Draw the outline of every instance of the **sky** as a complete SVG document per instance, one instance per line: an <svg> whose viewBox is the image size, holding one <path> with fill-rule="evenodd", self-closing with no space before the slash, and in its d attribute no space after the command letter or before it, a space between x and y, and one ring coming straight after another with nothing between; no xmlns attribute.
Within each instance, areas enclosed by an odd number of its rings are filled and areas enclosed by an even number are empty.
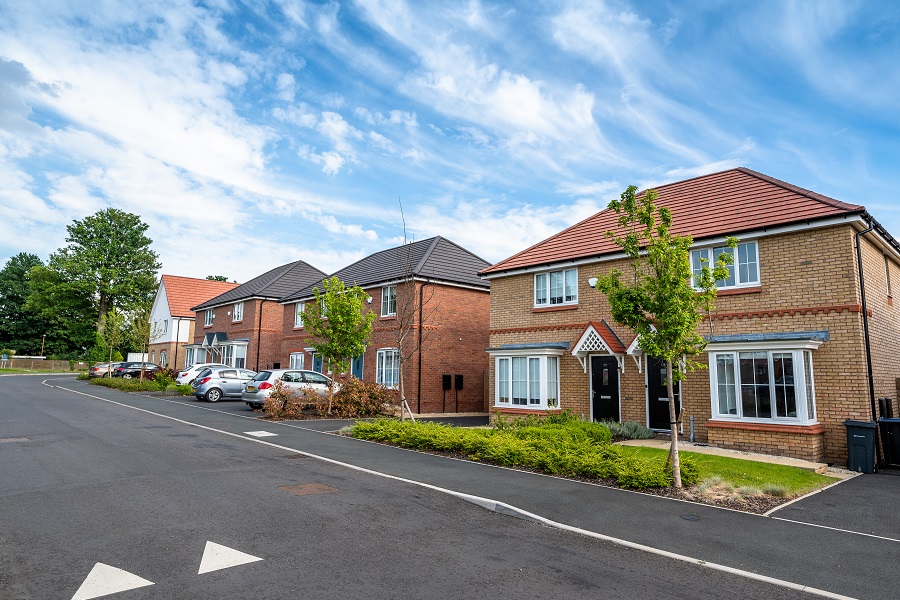
<svg viewBox="0 0 900 600"><path fill-rule="evenodd" d="M240 282L298 258L328 273L376 251L436 235L444 236L493 264L597 212L632 183L642 189L741 165L846 202L864 205L895 237L900 235L900 3L892 1L571 1L529 2L360 0L355 2L245 1L0 0L0 264L21 251L44 259L66 243L66 225L110 206L141 215L166 274L196 277L219 274Z"/></svg>

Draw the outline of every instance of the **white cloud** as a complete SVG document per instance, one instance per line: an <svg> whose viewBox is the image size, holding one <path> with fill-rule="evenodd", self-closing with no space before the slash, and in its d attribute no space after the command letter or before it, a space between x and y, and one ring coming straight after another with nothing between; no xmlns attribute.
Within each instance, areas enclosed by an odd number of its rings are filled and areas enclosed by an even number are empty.
<svg viewBox="0 0 900 600"><path fill-rule="evenodd" d="M293 102L296 94L296 82L294 76L289 73L282 73L278 75L276 82L277 97L287 102Z"/></svg>

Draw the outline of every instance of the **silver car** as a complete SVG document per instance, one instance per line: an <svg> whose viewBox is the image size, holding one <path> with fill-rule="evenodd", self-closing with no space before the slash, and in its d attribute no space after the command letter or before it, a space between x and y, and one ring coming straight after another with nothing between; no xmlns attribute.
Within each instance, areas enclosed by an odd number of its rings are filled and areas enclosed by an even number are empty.
<svg viewBox="0 0 900 600"><path fill-rule="evenodd" d="M191 383L193 395L199 399L204 399L210 402L216 402L223 398L240 398L245 384L256 375L254 371L225 366L227 367L213 367L202 370Z"/></svg>
<svg viewBox="0 0 900 600"><path fill-rule="evenodd" d="M180 385L190 383L201 372L207 368L216 367L227 367L228 365L221 363L199 363L179 371L176 377L176 383Z"/></svg>
<svg viewBox="0 0 900 600"><path fill-rule="evenodd" d="M265 370L260 372L250 381L246 384L241 396L243 401L252 408L261 408L277 380L281 379L285 386L295 391L304 388L311 388L322 397L327 397L328 389L331 379L315 371L288 369L277 369L275 370Z"/></svg>

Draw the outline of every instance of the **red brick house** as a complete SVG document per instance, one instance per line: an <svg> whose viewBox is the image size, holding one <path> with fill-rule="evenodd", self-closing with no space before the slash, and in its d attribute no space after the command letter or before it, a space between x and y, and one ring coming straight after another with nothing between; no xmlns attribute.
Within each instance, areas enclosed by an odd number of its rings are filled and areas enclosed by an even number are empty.
<svg viewBox="0 0 900 600"><path fill-rule="evenodd" d="M688 374L678 391L683 435L718 446L842 463L848 458L844 419L870 420L877 417L876 397L897 397L897 379L900 374L900 309L893 306L891 282L900 282L900 245L862 206L844 203L741 167L658 187L659 203L673 211L673 233L693 235L692 264L699 270L701 257L710 258L729 250L724 244L727 235L739 238L730 279L720 282L716 309L700 327L710 343L699 359L708 368ZM669 431L664 366L642 353L631 331L613 322L605 296L590 285L613 268L626 272L628 261L603 233L616 227L616 214L606 209L541 242L480 272L491 282L490 381L491 408L496 412L517 415L569 409L588 418L641 422L659 431Z"/></svg>
<svg viewBox="0 0 900 600"><path fill-rule="evenodd" d="M185 353L183 346L194 341L195 315L191 308L236 287L238 283L233 283L169 275L162 275L152 307L150 319L158 335L148 347L149 361L178 370L185 366Z"/></svg>
<svg viewBox="0 0 900 600"><path fill-rule="evenodd" d="M304 288L321 279L326 274L303 261L297 261L273 269L247 282L191 308L196 316L196 326L192 344L185 346L187 366L204 362L221 362L236 367L257 370L268 368L278 368L281 343L281 330L284 308L279 302L280 298Z"/></svg>
<svg viewBox="0 0 900 600"><path fill-rule="evenodd" d="M488 362L484 351L488 343L489 283L478 276L476 272L489 266L487 262L445 238L435 237L373 254L333 274L347 285L359 285L370 295L370 308L377 313L370 342L364 354L352 360L351 373L359 379L381 383L393 388L398 387L401 361L405 394L412 411L421 413L444 412L483 412L485 408L485 380ZM322 360L315 355L301 320L306 304L314 300L314 288L322 282L318 282L280 300L284 306L280 360L285 367L323 370Z"/></svg>

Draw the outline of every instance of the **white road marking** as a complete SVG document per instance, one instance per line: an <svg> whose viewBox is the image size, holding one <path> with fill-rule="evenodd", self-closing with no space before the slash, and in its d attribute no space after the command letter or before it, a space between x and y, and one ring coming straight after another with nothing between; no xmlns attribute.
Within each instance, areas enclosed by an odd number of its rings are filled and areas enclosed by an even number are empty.
<svg viewBox="0 0 900 600"><path fill-rule="evenodd" d="M270 432L264 431L250 431L244 432L246 435L250 435L256 437L267 437L278 436L278 434Z"/></svg>
<svg viewBox="0 0 900 600"><path fill-rule="evenodd" d="M263 560L262 558L256 557L207 540L204 552L198 572L200 574L228 568L240 565Z"/></svg>
<svg viewBox="0 0 900 600"><path fill-rule="evenodd" d="M71 600L87 600L151 585L154 583L124 570L101 563L97 562Z"/></svg>
<svg viewBox="0 0 900 600"><path fill-rule="evenodd" d="M316 459L364 473L397 481L448 494L490 510L498 510L504 514L512 514L542 523L549 526L603 540L634 549L715 570L726 572L748 579L762 581L784 588L804 591L821 597L844 600L855 600L851 597L780 579L770 577L757 573L735 568L672 552L552 521L510 505L492 500L377 471L318 455L262 440L245 437L239 434L199 424L69 388L50 385L45 381L41 384L66 391L194 427L253 442ZM375 443L362 440L355 440L365 443Z"/></svg>

